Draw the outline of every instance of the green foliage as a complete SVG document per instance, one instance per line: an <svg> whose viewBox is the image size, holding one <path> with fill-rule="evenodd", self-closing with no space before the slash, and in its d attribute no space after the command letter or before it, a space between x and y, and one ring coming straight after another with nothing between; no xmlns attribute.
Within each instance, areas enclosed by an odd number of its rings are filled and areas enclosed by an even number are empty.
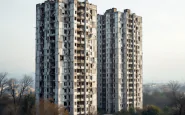
<svg viewBox="0 0 185 115"><path fill-rule="evenodd" d="M23 99L22 103L21 104L21 114L24 115L31 115L32 113L33 107L34 109L35 101L35 96L33 95L26 95Z"/></svg>
<svg viewBox="0 0 185 115"><path fill-rule="evenodd" d="M161 108L163 108L169 105L170 105L172 100L169 99L169 95L171 95L167 92L159 92L155 91L155 92L151 94L145 93L143 95L143 104L144 106L151 105L155 105Z"/></svg>
<svg viewBox="0 0 185 115"><path fill-rule="evenodd" d="M114 114L115 115L131 115L129 111L123 110L121 110L121 111Z"/></svg>
<svg viewBox="0 0 185 115"><path fill-rule="evenodd" d="M142 115L161 115L162 113L161 109L159 107L152 105L150 105L145 108L144 109L142 112Z"/></svg>
<svg viewBox="0 0 185 115"><path fill-rule="evenodd" d="M134 108L129 108L129 111L130 115L135 115L136 112Z"/></svg>
<svg viewBox="0 0 185 115"><path fill-rule="evenodd" d="M8 105L10 102L11 104L11 101L8 96L4 96L0 97L0 115L2 115L5 109Z"/></svg>
<svg viewBox="0 0 185 115"><path fill-rule="evenodd" d="M163 108L163 115L172 115L172 108L167 106Z"/></svg>
<svg viewBox="0 0 185 115"><path fill-rule="evenodd" d="M105 110L104 112L101 108L98 108L98 115L102 115L105 114Z"/></svg>
<svg viewBox="0 0 185 115"><path fill-rule="evenodd" d="M120 111L115 113L114 115L141 115L141 110L137 110L133 108L129 108L128 112L127 110L122 110Z"/></svg>

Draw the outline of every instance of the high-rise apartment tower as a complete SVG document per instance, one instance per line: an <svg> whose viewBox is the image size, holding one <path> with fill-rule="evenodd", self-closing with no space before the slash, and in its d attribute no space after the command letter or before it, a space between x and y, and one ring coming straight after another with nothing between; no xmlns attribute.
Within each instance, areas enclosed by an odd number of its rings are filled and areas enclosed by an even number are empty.
<svg viewBox="0 0 185 115"><path fill-rule="evenodd" d="M97 24L97 7L94 5L89 3L88 1L80 2L76 0L48 0L43 3L36 5L36 87L36 98L37 102L41 99L53 99L56 104L61 105L68 109L70 115L85 115L97 111L97 38L97 32L96 28Z"/></svg>
<svg viewBox="0 0 185 115"><path fill-rule="evenodd" d="M133 13L127 9L122 12L117 11L117 9L113 8L106 11L104 15L98 15L98 27L97 31L98 35L98 89L98 107L102 109L108 113L113 113L119 111L123 109L127 109L132 107L135 108L142 108L143 104L142 85L142 18Z"/></svg>

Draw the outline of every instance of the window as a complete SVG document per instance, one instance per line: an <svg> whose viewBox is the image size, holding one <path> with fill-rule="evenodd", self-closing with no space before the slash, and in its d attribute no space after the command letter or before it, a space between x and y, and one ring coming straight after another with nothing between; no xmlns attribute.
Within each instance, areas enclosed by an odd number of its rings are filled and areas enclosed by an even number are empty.
<svg viewBox="0 0 185 115"><path fill-rule="evenodd" d="M64 30L64 34L67 34L67 30Z"/></svg>
<svg viewBox="0 0 185 115"><path fill-rule="evenodd" d="M67 86L67 84L68 83L64 82L64 86Z"/></svg>
<svg viewBox="0 0 185 115"><path fill-rule="evenodd" d="M63 61L64 60L64 56L62 55L60 55L60 60Z"/></svg>
<svg viewBox="0 0 185 115"><path fill-rule="evenodd" d="M64 102L64 106L67 106L67 102Z"/></svg>

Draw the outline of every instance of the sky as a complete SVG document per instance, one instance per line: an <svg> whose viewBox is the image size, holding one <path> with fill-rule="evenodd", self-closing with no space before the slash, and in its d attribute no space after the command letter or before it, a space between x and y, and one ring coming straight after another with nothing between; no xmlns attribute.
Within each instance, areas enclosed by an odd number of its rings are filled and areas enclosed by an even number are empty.
<svg viewBox="0 0 185 115"><path fill-rule="evenodd" d="M185 0L89 0L90 3L96 4L98 9L98 13L102 14L108 9L113 7L119 9L117 10L122 11L125 9L131 9L131 11L143 17L143 79L144 83L149 82L158 82L162 83L167 82L171 80L177 80L185 83L185 10L184 3L185 5ZM8 72L10 77L14 77L19 78L26 74L34 76L35 68L35 31L36 19L35 17L36 13L35 9L37 4L42 2L45 0L1 0L0 7L0 68L0 72Z"/></svg>

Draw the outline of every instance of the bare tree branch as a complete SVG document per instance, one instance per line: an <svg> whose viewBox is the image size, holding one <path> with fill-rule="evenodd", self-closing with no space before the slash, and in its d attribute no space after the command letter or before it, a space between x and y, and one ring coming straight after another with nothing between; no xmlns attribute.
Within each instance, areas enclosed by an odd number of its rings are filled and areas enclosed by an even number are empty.
<svg viewBox="0 0 185 115"><path fill-rule="evenodd" d="M8 80L7 77L7 73L6 72L4 73L0 73L0 97L2 97L5 90L5 88L7 84Z"/></svg>
<svg viewBox="0 0 185 115"><path fill-rule="evenodd" d="M40 100L40 102L38 103L39 104L34 107L36 108L33 108L33 112L34 114L32 115L37 115L39 112L39 115L69 115L69 114L65 107L63 106L58 105L50 102L50 100Z"/></svg>
<svg viewBox="0 0 185 115"><path fill-rule="evenodd" d="M174 93L178 91L180 87L181 87L179 82L177 81L170 81L168 85L172 92L174 92Z"/></svg>
<svg viewBox="0 0 185 115"><path fill-rule="evenodd" d="M7 86L8 84L8 90L10 93L10 94L12 97L14 101L14 106L16 103L16 92L18 89L18 84L16 79L11 79L9 80Z"/></svg>
<svg viewBox="0 0 185 115"><path fill-rule="evenodd" d="M29 76L26 75L19 81L15 79L10 79L8 82L8 89L14 101L14 104L16 104L16 98L18 103L20 103L21 100L23 95L24 95L25 91L27 91L27 90L33 83L33 78Z"/></svg>
<svg viewBox="0 0 185 115"><path fill-rule="evenodd" d="M20 104L20 101L24 93L27 89L28 88L33 84L33 78L29 76L25 75L23 79L20 80L20 89L19 96L19 100L18 100Z"/></svg>
<svg viewBox="0 0 185 115"><path fill-rule="evenodd" d="M178 110L178 114L180 115L184 115L185 113L185 94L184 93L179 91L179 90L181 87L180 83L176 81L170 81L168 85L171 90L172 94L171 97L170 97L172 101L172 105Z"/></svg>

